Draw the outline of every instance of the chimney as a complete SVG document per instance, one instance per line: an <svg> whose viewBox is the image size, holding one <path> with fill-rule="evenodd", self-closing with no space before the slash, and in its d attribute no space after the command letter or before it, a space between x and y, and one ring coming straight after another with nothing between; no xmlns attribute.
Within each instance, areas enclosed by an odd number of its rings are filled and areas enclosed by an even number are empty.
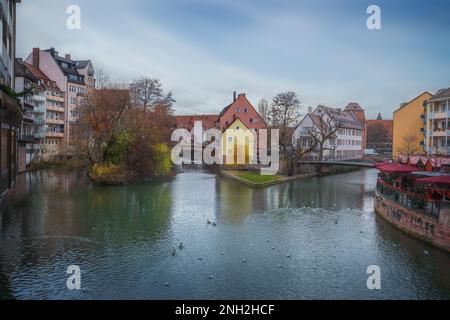
<svg viewBox="0 0 450 320"><path fill-rule="evenodd" d="M310 105L308 108L308 114L312 114L312 108Z"/></svg>
<svg viewBox="0 0 450 320"><path fill-rule="evenodd" d="M58 54L55 49L56 48L52 47L50 49L50 53L52 57L54 57Z"/></svg>
<svg viewBox="0 0 450 320"><path fill-rule="evenodd" d="M236 100L236 91L233 91L233 102L237 101Z"/></svg>
<svg viewBox="0 0 450 320"><path fill-rule="evenodd" d="M71 60L71 55L69 54L65 54L65 59L70 60Z"/></svg>
<svg viewBox="0 0 450 320"><path fill-rule="evenodd" d="M39 60L40 50L39 48L33 48L32 53L32 65L38 68L39 68L39 62L40 64Z"/></svg>

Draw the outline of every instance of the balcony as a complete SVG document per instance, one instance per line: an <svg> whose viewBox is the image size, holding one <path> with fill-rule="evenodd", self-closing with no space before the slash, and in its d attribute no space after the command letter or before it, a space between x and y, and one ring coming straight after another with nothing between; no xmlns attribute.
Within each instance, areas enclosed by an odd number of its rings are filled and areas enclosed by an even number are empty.
<svg viewBox="0 0 450 320"><path fill-rule="evenodd" d="M57 119L47 118L46 121L48 124L57 124L62 125L64 124L64 120L62 119Z"/></svg>
<svg viewBox="0 0 450 320"><path fill-rule="evenodd" d="M46 124L45 120L41 118L38 118L34 120L34 124L38 126L41 126Z"/></svg>
<svg viewBox="0 0 450 320"><path fill-rule="evenodd" d="M46 135L46 132L41 130L39 131L38 131L34 133L34 137L37 139L44 139Z"/></svg>
<svg viewBox="0 0 450 320"><path fill-rule="evenodd" d="M34 142L35 137L33 136L35 135L27 134L21 134L19 137L19 141L24 142Z"/></svg>
<svg viewBox="0 0 450 320"><path fill-rule="evenodd" d="M49 131L47 132L46 133L46 137L61 138L65 137L63 132L53 132Z"/></svg>
<svg viewBox="0 0 450 320"><path fill-rule="evenodd" d="M39 95L33 95L32 98L32 100L39 102L45 102L45 96Z"/></svg>
<svg viewBox="0 0 450 320"><path fill-rule="evenodd" d="M33 111L34 111L34 113L40 114L45 113L46 110L44 105L42 104L38 105L40 106L35 107Z"/></svg>
<svg viewBox="0 0 450 320"><path fill-rule="evenodd" d="M50 100L56 101L58 102L62 102L62 104L65 100L65 98L63 97L51 95L52 94L47 94L47 99Z"/></svg>
<svg viewBox="0 0 450 320"><path fill-rule="evenodd" d="M434 137L443 137L450 136L450 130L449 130L442 128L434 128L434 130L431 130L431 135Z"/></svg>
<svg viewBox="0 0 450 320"><path fill-rule="evenodd" d="M64 113L65 110L64 107L60 107L47 105L47 110L57 112Z"/></svg>

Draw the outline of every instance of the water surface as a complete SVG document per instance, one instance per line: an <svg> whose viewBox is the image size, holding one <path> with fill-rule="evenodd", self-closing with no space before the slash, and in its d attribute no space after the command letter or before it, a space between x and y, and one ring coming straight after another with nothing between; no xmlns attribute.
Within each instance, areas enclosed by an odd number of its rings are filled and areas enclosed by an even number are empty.
<svg viewBox="0 0 450 320"><path fill-rule="evenodd" d="M450 254L415 239L394 228L373 212L373 200L377 171L372 169L326 177L291 182L257 190L204 171L191 171L180 173L171 181L109 187L91 185L83 172L40 171L21 176L17 186L24 195L0 210L0 297L14 297L20 299L167 299L349 299L450 299ZM78 265L82 271L82 290L68 290L66 269L71 265ZM366 285L368 265L378 265L381 269L381 290L368 290ZM183 249L177 249L183 241ZM217 225L208 224L207 219ZM173 247L177 253L172 256Z"/></svg>

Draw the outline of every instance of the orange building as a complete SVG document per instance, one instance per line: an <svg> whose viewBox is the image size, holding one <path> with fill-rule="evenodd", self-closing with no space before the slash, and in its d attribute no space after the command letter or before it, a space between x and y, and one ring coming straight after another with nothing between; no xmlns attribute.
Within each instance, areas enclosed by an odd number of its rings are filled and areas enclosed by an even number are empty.
<svg viewBox="0 0 450 320"><path fill-rule="evenodd" d="M393 114L393 159L397 159L401 155L409 155L416 154L420 155L425 153L423 148L424 136L424 102L432 97L432 94L426 91L406 103L403 103Z"/></svg>

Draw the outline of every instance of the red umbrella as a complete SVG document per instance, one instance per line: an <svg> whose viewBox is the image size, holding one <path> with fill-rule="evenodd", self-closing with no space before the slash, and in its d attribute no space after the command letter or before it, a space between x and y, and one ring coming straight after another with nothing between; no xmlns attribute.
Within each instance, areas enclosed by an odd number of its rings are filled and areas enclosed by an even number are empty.
<svg viewBox="0 0 450 320"><path fill-rule="evenodd" d="M416 168L412 166L401 164L388 164L378 167L377 167L380 171L394 173L410 173L418 170Z"/></svg>
<svg viewBox="0 0 450 320"><path fill-rule="evenodd" d="M416 183L427 184L446 185L450 185L450 175L440 175L442 176L438 176L422 178L416 180Z"/></svg>
<svg viewBox="0 0 450 320"><path fill-rule="evenodd" d="M383 162L382 162L374 164L375 169L376 168L379 168L386 165L390 165L394 163L386 162L387 161Z"/></svg>

